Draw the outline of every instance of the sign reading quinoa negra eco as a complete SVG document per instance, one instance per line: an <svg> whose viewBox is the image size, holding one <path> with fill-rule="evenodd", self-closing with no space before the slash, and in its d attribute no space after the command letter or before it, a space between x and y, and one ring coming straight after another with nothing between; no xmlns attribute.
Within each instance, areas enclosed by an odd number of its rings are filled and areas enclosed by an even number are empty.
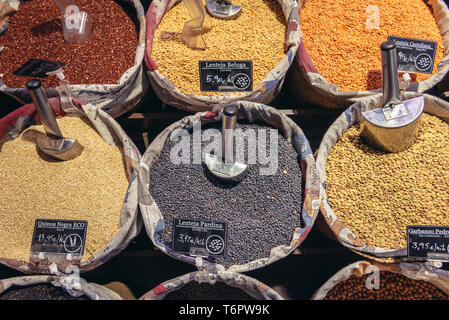
<svg viewBox="0 0 449 320"><path fill-rule="evenodd" d="M218 92L253 91L253 66L252 61L199 61L200 83L200 87L201 91Z"/></svg>
<svg viewBox="0 0 449 320"><path fill-rule="evenodd" d="M75 256L82 256L84 252L85 241L87 226L87 221L73 220L62 220L40 219L36 219L32 241L31 250L31 254L38 254L42 252L57 254L71 254Z"/></svg>
<svg viewBox="0 0 449 320"><path fill-rule="evenodd" d="M194 219L173 218L173 236L172 251L206 258L210 256L224 256L227 248L227 223L214 221L192 220Z"/></svg>
<svg viewBox="0 0 449 320"><path fill-rule="evenodd" d="M398 69L402 71L425 73L432 73L438 42L391 36L389 36L387 41L392 41L396 44L396 48L398 61Z"/></svg>
<svg viewBox="0 0 449 320"><path fill-rule="evenodd" d="M421 258L433 260L449 261L449 226L407 226L407 256L413 258Z"/></svg>

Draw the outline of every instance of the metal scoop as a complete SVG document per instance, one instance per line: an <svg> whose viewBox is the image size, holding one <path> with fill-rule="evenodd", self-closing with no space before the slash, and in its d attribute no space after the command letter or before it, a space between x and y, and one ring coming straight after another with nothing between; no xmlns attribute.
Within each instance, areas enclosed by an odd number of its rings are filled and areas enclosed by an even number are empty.
<svg viewBox="0 0 449 320"><path fill-rule="evenodd" d="M399 86L397 72L398 68L396 50L396 45L392 42L385 42L381 44L382 58L383 88L383 106L373 110L362 112L363 120L361 124L361 134L363 141L377 149L388 152L399 152L408 148L416 142L417 137L417 133L421 124L420 117L424 108L424 98L423 96L402 102Z"/></svg>
<svg viewBox="0 0 449 320"><path fill-rule="evenodd" d="M233 19L237 17L241 12L242 11L242 7L238 5L234 5L228 0L206 0L206 6L207 10L211 16L221 19Z"/></svg>
<svg viewBox="0 0 449 320"><path fill-rule="evenodd" d="M215 155L209 154L205 154L205 162L208 169L214 176L220 179L227 180L237 181L241 180L243 174L249 166L239 162L234 162L233 142L234 130L236 125L237 113L238 109L236 105L228 105L223 108L222 121L222 159L220 159Z"/></svg>
<svg viewBox="0 0 449 320"><path fill-rule="evenodd" d="M48 100L44 90L39 79L32 79L27 81L26 85L30 95L36 107L41 122L44 127L46 134L38 134L36 137L36 144L41 151L54 158L65 161L73 159L79 156L82 152L84 148L81 145L77 140L63 137L59 127L56 121L56 118L48 102Z"/></svg>
<svg viewBox="0 0 449 320"><path fill-rule="evenodd" d="M192 19L186 22L183 28L182 36L183 40L188 47L196 49L206 49L206 44L202 36L205 33L211 30L211 23L209 17L206 12L201 0L183 0L183 2L189 11Z"/></svg>

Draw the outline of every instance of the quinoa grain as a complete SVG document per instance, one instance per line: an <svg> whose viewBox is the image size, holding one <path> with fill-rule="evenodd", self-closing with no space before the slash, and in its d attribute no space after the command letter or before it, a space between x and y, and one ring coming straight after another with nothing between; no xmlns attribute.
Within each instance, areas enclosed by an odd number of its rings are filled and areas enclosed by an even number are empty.
<svg viewBox="0 0 449 320"><path fill-rule="evenodd" d="M2 80L8 87L23 88L28 78L11 74L31 58L44 59L67 63L63 68L66 78L72 84L108 84L117 83L119 79L133 64L138 41L137 21L135 9L123 1L105 0L99 1L77 0L76 3L80 10L86 11L94 18L94 26L92 38L84 43L78 44L68 43L63 39L61 22L60 18L61 12L53 1L45 0L21 1L19 11L10 18L10 26L6 32L0 36L0 42L5 48L0 54L0 73L4 74ZM44 87L55 87L59 85L58 80L54 75L41 80Z"/></svg>

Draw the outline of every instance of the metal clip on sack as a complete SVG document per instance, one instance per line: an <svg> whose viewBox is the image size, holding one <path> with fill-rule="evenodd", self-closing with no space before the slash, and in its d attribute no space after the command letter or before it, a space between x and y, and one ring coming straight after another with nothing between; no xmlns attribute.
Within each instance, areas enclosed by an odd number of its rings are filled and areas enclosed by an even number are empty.
<svg viewBox="0 0 449 320"><path fill-rule="evenodd" d="M56 118L48 102L48 100L44 90L39 79L32 79L27 81L27 88L34 103L42 124L44 127L46 134L38 134L36 138L36 144L41 151L54 158L65 161L73 159L79 156L82 152L83 148L77 140L63 137L63 136L57 123Z"/></svg>
<svg viewBox="0 0 449 320"><path fill-rule="evenodd" d="M410 147L416 142L417 134L421 124L420 117L424 108L424 100L423 96L402 102L400 91L397 72L398 68L396 50L396 45L392 42L385 42L381 44L382 58L383 90L383 103L382 107L362 113L363 119L361 125L361 134L362 138L366 143L379 150L390 152L400 152Z"/></svg>

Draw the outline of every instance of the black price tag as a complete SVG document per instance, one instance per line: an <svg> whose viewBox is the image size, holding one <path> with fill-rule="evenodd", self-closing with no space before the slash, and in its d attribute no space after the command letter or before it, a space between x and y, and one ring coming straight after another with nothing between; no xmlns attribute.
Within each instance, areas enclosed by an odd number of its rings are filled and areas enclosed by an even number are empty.
<svg viewBox="0 0 449 320"><path fill-rule="evenodd" d="M253 66L252 61L199 61L200 83L201 91L219 92L253 91Z"/></svg>
<svg viewBox="0 0 449 320"><path fill-rule="evenodd" d="M407 226L407 256L413 258L421 258L431 260L449 261L449 226Z"/></svg>
<svg viewBox="0 0 449 320"><path fill-rule="evenodd" d="M404 71L416 73L432 73L433 71L434 62L437 46L437 42L392 36L388 36L388 41L393 41L396 45L397 49L398 67L399 71Z"/></svg>
<svg viewBox="0 0 449 320"><path fill-rule="evenodd" d="M85 240L87 227L87 221L71 220L36 219L35 224L31 248L31 254L38 254L42 252L57 254L67 254L69 253L75 256L82 256L84 253Z"/></svg>
<svg viewBox="0 0 449 320"><path fill-rule="evenodd" d="M173 236L172 251L180 253L203 257L216 256L224 256L227 248L227 223L221 222L197 220L178 218L173 218Z"/></svg>
<svg viewBox="0 0 449 320"><path fill-rule="evenodd" d="M64 63L54 61L32 58L23 65L12 74L16 75L30 77L40 78L44 78L48 76L47 73L50 72L54 72L66 64Z"/></svg>

